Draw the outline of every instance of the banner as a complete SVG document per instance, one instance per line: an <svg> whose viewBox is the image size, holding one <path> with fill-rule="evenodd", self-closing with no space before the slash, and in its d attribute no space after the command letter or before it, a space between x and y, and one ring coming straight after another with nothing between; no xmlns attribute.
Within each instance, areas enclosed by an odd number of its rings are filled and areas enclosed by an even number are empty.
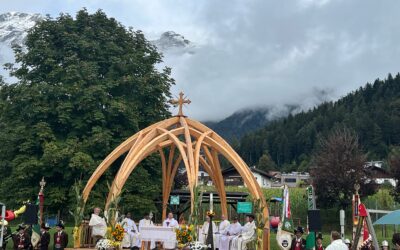
<svg viewBox="0 0 400 250"><path fill-rule="evenodd" d="M286 186L285 185L283 196L284 200L283 213L282 219L283 217L282 224L282 230L290 232L293 232L294 228L293 226L293 222L291 214L290 205L289 188Z"/></svg>

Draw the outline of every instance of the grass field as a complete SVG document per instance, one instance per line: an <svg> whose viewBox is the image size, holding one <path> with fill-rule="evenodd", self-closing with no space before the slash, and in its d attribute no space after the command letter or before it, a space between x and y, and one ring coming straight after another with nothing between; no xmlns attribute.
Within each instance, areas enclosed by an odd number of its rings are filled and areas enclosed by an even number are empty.
<svg viewBox="0 0 400 250"><path fill-rule="evenodd" d="M386 237L383 237L381 232L382 230L381 226L376 226L375 229L378 239L380 245L383 240L387 240L390 244L391 238L394 231L393 227L387 227L387 233ZM270 237L271 246L271 250L279 250L276 240L276 235L275 233L271 233L271 239ZM66 232L67 232L69 236L69 240L68 247L72 248L73 247L73 243L72 232L73 228L71 227L66 227ZM330 238L329 236L330 232L324 232L323 235L323 245L326 247L330 242ZM49 249L53 249L53 239L52 235L54 234L55 230L56 229L52 229L50 230L51 238L51 243ZM13 244L10 240L7 246L7 250L12 250L13 248ZM351 238L351 234L346 234L346 238ZM15 231L15 228L12 229Z"/></svg>

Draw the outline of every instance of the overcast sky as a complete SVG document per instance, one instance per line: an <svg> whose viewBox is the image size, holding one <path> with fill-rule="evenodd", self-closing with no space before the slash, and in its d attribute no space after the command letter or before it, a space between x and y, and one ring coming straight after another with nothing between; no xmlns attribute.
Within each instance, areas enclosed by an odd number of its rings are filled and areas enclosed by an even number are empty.
<svg viewBox="0 0 400 250"><path fill-rule="evenodd" d="M385 78L389 72L396 74L400 69L400 1L354 0L309 0L287 1L245 0L173 1L161 0L157 1L147 0L91 0L87 1L69 0L37 0L28 5L26 0L0 0L0 12L14 11L55 15L61 12L74 14L84 6L91 12L100 8L123 24L143 30L149 39L154 39L165 31L172 30L181 34L196 44L195 54L178 55L169 53L165 58L165 64L171 67L177 84L173 89L173 94L183 90L192 101L185 113L199 120L210 120L220 119L242 108L270 105L301 104L305 109L325 100L336 99L377 78Z"/></svg>

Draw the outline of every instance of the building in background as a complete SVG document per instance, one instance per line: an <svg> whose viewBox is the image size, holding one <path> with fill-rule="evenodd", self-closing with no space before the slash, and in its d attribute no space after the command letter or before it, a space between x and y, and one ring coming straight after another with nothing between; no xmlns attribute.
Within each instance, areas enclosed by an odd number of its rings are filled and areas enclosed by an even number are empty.
<svg viewBox="0 0 400 250"><path fill-rule="evenodd" d="M234 167L230 167L222 171L224 182L226 186L235 186L244 187L245 185L243 179ZM265 188L271 188L274 177L274 176L269 173L256 168L255 166L251 167L250 166L250 170L260 186L260 187Z"/></svg>

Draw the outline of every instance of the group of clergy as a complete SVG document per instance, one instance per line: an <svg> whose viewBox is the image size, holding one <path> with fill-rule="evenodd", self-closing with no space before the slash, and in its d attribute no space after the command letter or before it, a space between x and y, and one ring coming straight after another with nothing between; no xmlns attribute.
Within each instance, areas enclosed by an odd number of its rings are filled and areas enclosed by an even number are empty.
<svg viewBox="0 0 400 250"><path fill-rule="evenodd" d="M246 222L244 226L240 224L237 217L233 217L233 222L231 223L222 216L222 220L219 226L219 232L218 230L219 235L214 242L216 242L219 250L247 250L247 243L254 239L256 232L256 225L254 219L254 215L250 214L246 216Z"/></svg>
<svg viewBox="0 0 400 250"><path fill-rule="evenodd" d="M254 219L254 215L250 214L246 216L246 223L243 227L239 222L237 217L234 217L232 223L223 215L221 217L221 221L218 226L218 228L214 222L212 222L213 231L214 247L223 250L247 250L247 243L253 239L256 231L256 227ZM140 236L141 227L153 226L153 222L149 216L145 215L143 219L139 221L138 227L131 217L131 213L127 213L121 222L121 224L125 231L124 238L122 242L123 249L140 248L142 244ZM104 218L100 217L100 208L95 208L88 225L92 227L92 236L95 242L99 239L104 237L107 226ZM210 219L207 215L207 218L199 232L199 241L205 244L207 237L210 224ZM174 218L173 213L168 213L168 217L163 222L163 227L174 228L179 228L180 226L177 220ZM165 249L175 249L176 245L176 239L172 239L170 241L163 242ZM150 242L150 249L155 248L155 242Z"/></svg>
<svg viewBox="0 0 400 250"><path fill-rule="evenodd" d="M120 223L124 229L125 233L121 245L125 249L140 248L142 243L139 236L139 231L140 233L142 227L150 226L154 225L149 215L147 213L139 222L137 227L135 222L132 218L131 213L127 212L125 216ZM106 220L100 216L101 208L95 208L88 225L92 227L92 237L95 243L96 242L105 236L107 228ZM155 248L155 243L151 241L150 247L151 249Z"/></svg>

